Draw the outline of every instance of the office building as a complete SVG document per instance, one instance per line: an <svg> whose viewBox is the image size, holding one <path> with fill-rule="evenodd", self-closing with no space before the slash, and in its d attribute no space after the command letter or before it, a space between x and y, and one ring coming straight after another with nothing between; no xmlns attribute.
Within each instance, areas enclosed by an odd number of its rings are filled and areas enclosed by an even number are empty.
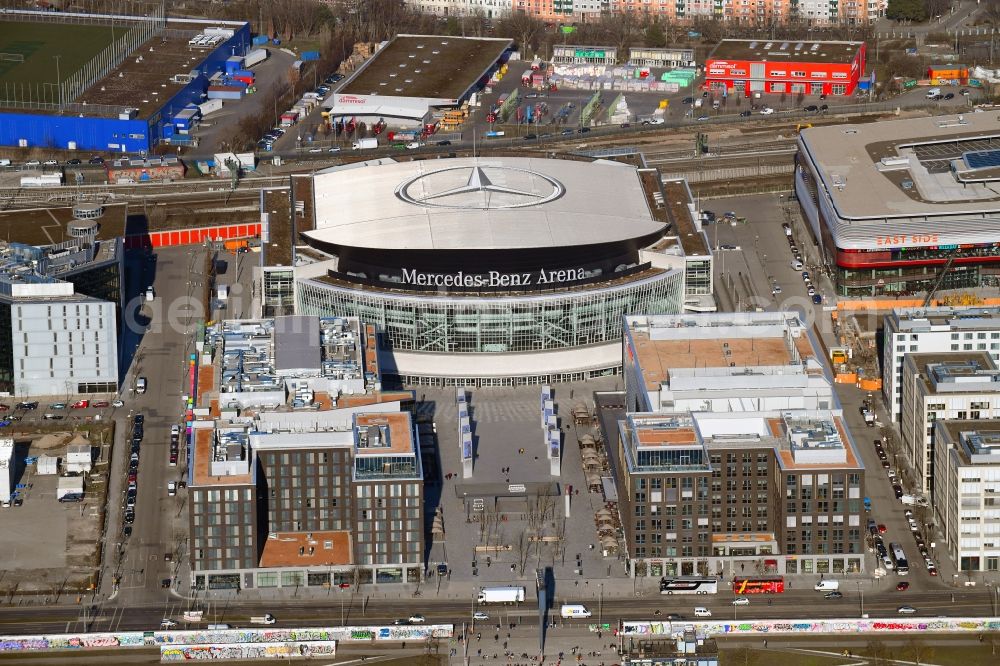
<svg viewBox="0 0 1000 666"><path fill-rule="evenodd" d="M950 115L806 128L799 134L795 189L800 206L818 245L823 262L834 271L837 294L852 297L891 295L998 285L1000 278L1000 245L997 241L1000 207L996 192L999 177L1000 151L996 150L1000 121L994 113L961 113Z"/></svg>
<svg viewBox="0 0 1000 666"><path fill-rule="evenodd" d="M945 549L959 570L965 572L1000 571L1000 419L985 419L979 421L961 420L939 421L934 424L936 442L935 455L936 482L934 488L933 505L945 543L938 545L937 550Z"/></svg>
<svg viewBox="0 0 1000 666"><path fill-rule="evenodd" d="M374 345L376 330L355 320L294 316L273 319L222 322L208 332L200 373L213 389L203 392L193 425L189 476L192 582L196 588L254 588L337 585L343 583L417 581L423 566L423 474L418 434L407 407L412 404L412 393L382 391Z"/></svg>
<svg viewBox="0 0 1000 666"><path fill-rule="evenodd" d="M626 318L624 357L628 417L619 422L617 465L619 506L632 574L654 576L698 573L723 576L797 573L822 574L859 572L864 569L863 515L864 469L837 403L819 346L795 313L779 312L646 317L632 314ZM706 386L699 401L693 384Z"/></svg>
<svg viewBox="0 0 1000 666"><path fill-rule="evenodd" d="M943 420L990 419L1000 416L1000 372L987 351L973 352L951 352L931 354L907 353L903 365L901 424L902 442L914 467L918 488L924 493L930 494L938 477L934 467L935 460L934 423Z"/></svg>
<svg viewBox="0 0 1000 666"><path fill-rule="evenodd" d="M1000 361L1000 314L990 308L960 307L935 307L931 308L899 308L884 317L882 367L883 393L886 405L893 420L900 420L902 405L903 375L903 364L905 354L986 351L996 364Z"/></svg>
<svg viewBox="0 0 1000 666"><path fill-rule="evenodd" d="M78 394L113 393L118 389L120 280L123 252L120 238L101 239L98 235L96 222L74 221L69 224L70 239L54 245L39 246L10 242L0 246L0 389L17 396L69 396Z"/></svg>

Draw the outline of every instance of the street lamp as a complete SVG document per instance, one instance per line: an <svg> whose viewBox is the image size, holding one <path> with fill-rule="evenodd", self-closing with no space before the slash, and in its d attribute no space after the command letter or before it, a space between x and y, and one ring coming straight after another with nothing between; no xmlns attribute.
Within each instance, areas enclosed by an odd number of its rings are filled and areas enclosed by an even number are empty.
<svg viewBox="0 0 1000 666"><path fill-rule="evenodd" d="M603 582L598 586L600 587L599 606L599 625L603 624Z"/></svg>

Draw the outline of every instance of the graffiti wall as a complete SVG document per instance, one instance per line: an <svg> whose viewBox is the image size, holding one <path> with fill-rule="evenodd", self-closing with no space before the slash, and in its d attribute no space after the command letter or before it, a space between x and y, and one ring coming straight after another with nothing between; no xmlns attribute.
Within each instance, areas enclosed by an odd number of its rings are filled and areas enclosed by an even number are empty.
<svg viewBox="0 0 1000 666"><path fill-rule="evenodd" d="M297 641L278 645L248 644L216 644L173 646L161 645L161 662L214 660L247 660L322 657L335 657L335 643L320 641Z"/></svg>
<svg viewBox="0 0 1000 666"><path fill-rule="evenodd" d="M1000 618L962 618L908 619L880 618L873 619L785 620L777 620L734 622L717 621L695 622L623 622L621 634L625 636L641 636L662 635L666 636L689 627L707 635L788 634L815 633L835 634L880 632L889 633L930 632L983 632L1000 630Z"/></svg>
<svg viewBox="0 0 1000 666"><path fill-rule="evenodd" d="M9 652L148 646L214 648L220 646L265 646L277 644L299 644L307 646L314 644L329 644L346 641L419 641L431 638L450 639L454 634L454 624L436 625L386 626L381 625L307 628L279 628L130 632L16 636L0 636L0 653ZM222 657L203 657L213 659Z"/></svg>

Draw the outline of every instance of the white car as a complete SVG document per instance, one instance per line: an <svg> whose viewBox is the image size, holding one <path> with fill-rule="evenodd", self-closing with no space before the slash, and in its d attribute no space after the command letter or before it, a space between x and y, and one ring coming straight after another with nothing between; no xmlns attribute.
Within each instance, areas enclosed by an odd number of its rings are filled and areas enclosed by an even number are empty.
<svg viewBox="0 0 1000 666"><path fill-rule="evenodd" d="M154 301L154 291L152 286L148 286L145 291L145 301Z"/></svg>
<svg viewBox="0 0 1000 666"><path fill-rule="evenodd" d="M177 622L172 620L168 618L161 619L160 627L165 629L172 628L177 626Z"/></svg>
<svg viewBox="0 0 1000 666"><path fill-rule="evenodd" d="M341 151L341 148L336 146L328 149L329 154L330 153L337 153Z"/></svg>
<svg viewBox="0 0 1000 666"><path fill-rule="evenodd" d="M30 160L26 162L25 161L25 166L40 166L40 162L37 160Z"/></svg>
<svg viewBox="0 0 1000 666"><path fill-rule="evenodd" d="M120 399L116 399L111 402L112 407L118 408L124 406L124 402Z"/></svg>
<svg viewBox="0 0 1000 666"><path fill-rule="evenodd" d="M420 142L414 141L406 144L406 148L409 149L417 149L421 147L422 145Z"/></svg>
<svg viewBox="0 0 1000 666"><path fill-rule="evenodd" d="M426 621L425 617L421 614L413 614L408 618L409 622L414 624L423 623Z"/></svg>
<svg viewBox="0 0 1000 666"><path fill-rule="evenodd" d="M910 606L901 606L896 610L900 614L915 614L918 610Z"/></svg>
<svg viewBox="0 0 1000 666"><path fill-rule="evenodd" d="M167 491L168 496L175 496L177 488L177 482L173 481L168 482Z"/></svg>
<svg viewBox="0 0 1000 666"><path fill-rule="evenodd" d="M661 118L653 118L649 120L649 124L652 125L661 125L665 124L665 119Z"/></svg>
<svg viewBox="0 0 1000 666"><path fill-rule="evenodd" d="M52 159L43 162L44 167L45 166L56 166L60 163L56 160Z"/></svg>
<svg viewBox="0 0 1000 666"><path fill-rule="evenodd" d="M489 616L487 613L480 611L476 611L473 615L473 619L483 621L489 620Z"/></svg>
<svg viewBox="0 0 1000 666"><path fill-rule="evenodd" d="M770 115L774 113L775 113L774 109L769 107L765 107L760 110L760 114L763 115Z"/></svg>
<svg viewBox="0 0 1000 666"><path fill-rule="evenodd" d="M750 600L746 597L739 597L733 600L732 605L737 606L746 606L750 605Z"/></svg>

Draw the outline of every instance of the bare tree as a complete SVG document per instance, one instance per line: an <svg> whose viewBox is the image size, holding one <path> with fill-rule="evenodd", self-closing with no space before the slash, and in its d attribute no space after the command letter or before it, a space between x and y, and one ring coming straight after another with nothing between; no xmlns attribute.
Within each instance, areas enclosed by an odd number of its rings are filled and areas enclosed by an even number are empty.
<svg viewBox="0 0 1000 666"><path fill-rule="evenodd" d="M530 558L531 542L528 531L521 530L518 535L517 539L513 544L517 560L519 575L523 575L529 556Z"/></svg>
<svg viewBox="0 0 1000 666"><path fill-rule="evenodd" d="M915 637L907 642L904 654L918 666L923 662L933 657L934 653L934 648Z"/></svg>
<svg viewBox="0 0 1000 666"><path fill-rule="evenodd" d="M496 29L498 34L505 35L515 39L521 51L522 58L530 54L538 52L538 38L544 31L544 24L537 18L522 11L517 11L498 22Z"/></svg>

